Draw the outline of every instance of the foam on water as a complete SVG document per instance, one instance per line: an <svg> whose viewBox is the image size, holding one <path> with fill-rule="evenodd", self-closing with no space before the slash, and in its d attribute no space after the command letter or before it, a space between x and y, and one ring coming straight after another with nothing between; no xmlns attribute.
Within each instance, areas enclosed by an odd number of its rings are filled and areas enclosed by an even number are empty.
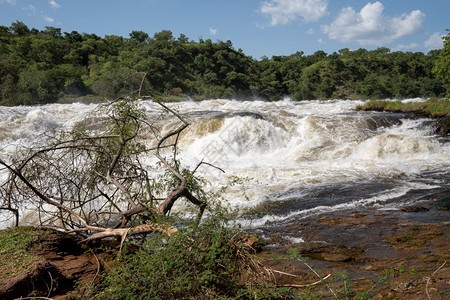
<svg viewBox="0 0 450 300"><path fill-rule="evenodd" d="M318 206L304 210L294 211L290 214L263 218L257 222L262 224L274 218L280 221L314 214L383 203L385 199L402 195L417 187L416 177L424 180L422 173L432 170L448 171L450 167L450 143L434 137L428 119L411 120L392 115L364 112L356 112L355 108L364 102L339 100L329 101L309 101L293 102L288 99L276 102L254 101L239 101L219 99L198 102L186 101L167 105L180 112L191 124L181 135L179 157L183 163L192 167L202 160L222 168L225 173L213 168L202 167L199 173L213 183L212 189L227 185L236 176L245 180L228 188L225 196L231 205L239 207L251 206L267 202L284 201L284 195L291 190L301 191L315 185L337 186L346 182L361 182L397 180L398 186L368 199L358 199L329 206ZM12 153L17 145L27 146L33 144L44 133L71 128L97 106L93 105L74 104L60 105L54 104L36 107L0 107L0 158ZM163 128L162 134L178 126L181 122L167 115L161 116L161 106L144 100L141 104L150 118ZM154 164L158 159L145 156L144 160L149 166ZM419 102L424 99L412 99Z"/></svg>
<svg viewBox="0 0 450 300"><path fill-rule="evenodd" d="M187 134L187 143L182 144L185 161L193 165L202 159L222 167L229 174L252 179L247 183L230 189L231 202L237 205L254 205L268 200L268 195L276 200L279 193L293 187L306 187L310 184L329 182L336 183L367 178L393 178L416 175L426 170L437 168L448 169L450 158L448 147L431 135L431 129L422 125L428 120L385 120L378 125L373 125L380 116L368 113L355 113L354 108L361 102L343 101L309 101L294 103L289 101L271 102L241 102L224 100L202 102L189 108L190 103L183 103L180 108L187 110L194 108L199 111L224 111L229 114L239 112L257 114L261 118L235 116L200 120L202 126L196 127L197 119L193 120L192 125L195 129L191 134ZM227 174L222 178L220 172L211 172L209 179L216 182L226 183ZM242 198L242 190L252 197Z"/></svg>
<svg viewBox="0 0 450 300"><path fill-rule="evenodd" d="M51 104L40 106L0 107L0 156L3 151L9 152L14 151L17 146L29 146L41 139L43 135L52 135L54 131L60 129L69 130L77 122L83 118L97 106L95 105L88 105L77 103L72 104Z"/></svg>
<svg viewBox="0 0 450 300"><path fill-rule="evenodd" d="M352 200L347 202L334 205L324 206L326 205L319 205L312 208L300 210L295 210L287 214L281 215L269 215L256 219L252 219L251 225L255 227L275 225L279 225L286 222L303 219L305 218L322 214L336 212L344 210L367 208L373 208L382 210L387 209L398 209L395 203L386 204L387 201L396 198L403 196L412 189L432 189L439 186L429 185L406 184L406 185L392 189L371 197ZM244 224L249 222L246 219L240 221Z"/></svg>

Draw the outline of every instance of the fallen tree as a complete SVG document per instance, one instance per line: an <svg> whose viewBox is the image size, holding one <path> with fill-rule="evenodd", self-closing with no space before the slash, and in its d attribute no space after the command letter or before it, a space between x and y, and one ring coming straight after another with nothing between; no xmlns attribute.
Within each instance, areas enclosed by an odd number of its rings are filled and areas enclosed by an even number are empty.
<svg viewBox="0 0 450 300"><path fill-rule="evenodd" d="M83 235L86 241L108 237L121 237L122 241L129 235L143 234L156 231L171 235L178 229L161 220L170 213L176 201L182 198L199 208L194 222L199 222L207 205L205 195L194 172L202 165L211 165L201 161L193 171L182 168L177 158L177 144L181 134L190 124L181 115L164 104L149 97L145 97L141 100L123 98L98 107L85 121L80 123L69 132L59 132L50 137L45 144L35 148L18 151L17 155L10 162L0 159L0 163L9 173L8 179L1 185L1 208L13 212L16 219L15 223L19 225L19 209L27 205L35 208L41 225L60 228L68 232L76 232ZM153 101L159 105L161 109L158 119L163 115L169 115L177 120L178 124L174 129L166 133L161 132L154 120L150 120L139 105L140 101ZM142 160L154 155L160 162L155 167L157 172L151 172ZM159 176L164 171L165 176Z"/></svg>
<svg viewBox="0 0 450 300"><path fill-rule="evenodd" d="M163 103L144 97L144 100L122 99L100 106L70 131L58 132L43 138L39 146L18 151L15 156L7 160L0 158L0 171L9 173L7 179L0 184L0 208L11 211L16 219L15 224L19 224L25 207L34 209L40 225L79 235L84 242L116 237L120 243L118 254L113 261L104 266L105 271L95 285L85 289L84 297L105 299L120 298L156 298L173 299L190 297L212 299L233 295L238 298L252 298L257 294L272 293L272 275L249 255L258 241L254 241L238 226L230 224L227 209L218 204L202 188L205 181L194 173L203 166L221 169L202 160L191 170L183 167L177 158L180 135L189 126L189 122L179 114ZM182 199L188 204L182 208L188 213L182 218L176 218L172 212L175 204ZM159 113L146 114L141 101L154 101L160 108ZM132 236L139 244L135 253L126 252L129 244L124 242ZM164 132L163 128L169 118L171 129ZM22 296L28 296L30 291L26 290L17 292ZM97 258L99 273L102 266ZM51 289L42 296L53 294ZM203 216L206 209L210 211L207 216Z"/></svg>

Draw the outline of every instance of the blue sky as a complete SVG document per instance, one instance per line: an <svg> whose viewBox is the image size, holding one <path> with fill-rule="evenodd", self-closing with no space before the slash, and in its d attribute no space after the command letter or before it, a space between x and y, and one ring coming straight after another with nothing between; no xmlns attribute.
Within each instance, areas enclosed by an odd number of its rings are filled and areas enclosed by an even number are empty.
<svg viewBox="0 0 450 300"><path fill-rule="evenodd" d="M381 46L389 48L393 51L416 51L427 52L431 49L438 49L442 47L442 37L450 26L450 0L383 0L370 2L365 0L213 0L40 0L0 0L0 25L8 26L17 20L41 30L46 26L58 27L67 32L75 30L81 33L94 33L100 36L109 35L119 35L127 37L132 30L143 30L151 35L162 30L171 30L176 38L182 33L193 40L206 39L227 41L231 40L235 49L242 49L244 53L258 59L264 56L289 55L301 50L308 55L320 50L330 53L343 48L354 50L359 48L374 49Z"/></svg>

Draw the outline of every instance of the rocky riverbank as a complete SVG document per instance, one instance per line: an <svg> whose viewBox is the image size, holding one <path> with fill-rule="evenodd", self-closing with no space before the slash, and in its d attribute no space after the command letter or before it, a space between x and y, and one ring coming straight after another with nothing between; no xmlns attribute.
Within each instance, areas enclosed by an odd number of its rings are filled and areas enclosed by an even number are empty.
<svg viewBox="0 0 450 300"><path fill-rule="evenodd" d="M438 134L445 137L450 135L450 99L437 99L433 98L423 102L406 102L398 101L376 100L367 101L364 105L356 107L357 109L367 111L379 111L401 113L411 114L412 117L424 117L431 118L436 120L435 129L436 127L436 134Z"/></svg>
<svg viewBox="0 0 450 300"><path fill-rule="evenodd" d="M433 194L421 195L414 206L408 206L394 210L340 212L302 221L276 230L299 231L306 242L295 244L287 244L273 233L271 238L256 257L274 277L277 286L296 290L305 298L315 297L347 299L359 298L376 299L448 299L450 295L450 252L448 247L450 240L450 190L440 190ZM104 250L96 251L79 244L74 237L48 229L33 230L34 237L24 253L20 254L21 258L28 257L27 261L16 260L20 265L10 263L14 258L2 261L0 272L0 299L12 299L23 297L39 296L56 299L74 299L85 294L87 286L91 286L100 280L100 271L114 254ZM21 236L16 234L10 241L16 241Z"/></svg>
<svg viewBox="0 0 450 300"><path fill-rule="evenodd" d="M302 291L310 289L315 293L328 298L335 298L334 294L343 299L362 297L373 299L450 299L450 293L450 193L448 190L421 197L415 206L407 206L397 210L388 210L338 213L323 215L316 219L307 219L283 229L276 229L287 232L298 231L306 242L281 247L269 248L259 255L273 271L279 285L293 286L302 285ZM318 277L314 270L322 276L333 275L318 284ZM268 243L276 243L278 238L274 236ZM273 253L278 254L278 259L273 260ZM291 275L300 276L296 278ZM284 274L276 271L288 273Z"/></svg>
<svg viewBox="0 0 450 300"><path fill-rule="evenodd" d="M81 246L76 238L70 235L45 228L20 227L16 229L11 228L0 233L2 234L3 249L0 271L0 299L14 299L22 297L42 297L58 299L69 299L84 293L78 289L77 284L81 282L88 284L99 280L99 262L97 257L86 248ZM10 244L10 249L5 250L5 244Z"/></svg>

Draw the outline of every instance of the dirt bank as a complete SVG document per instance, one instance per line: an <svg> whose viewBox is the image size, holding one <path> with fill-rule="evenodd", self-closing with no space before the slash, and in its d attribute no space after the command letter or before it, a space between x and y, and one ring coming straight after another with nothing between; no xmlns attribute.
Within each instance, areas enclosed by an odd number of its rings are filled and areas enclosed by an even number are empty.
<svg viewBox="0 0 450 300"><path fill-rule="evenodd" d="M91 251L79 244L77 239L70 235L45 228L19 228L20 235L15 235L20 240L32 233L33 239L23 253L10 254L11 252L1 254L11 256L8 260L4 260L0 269L0 299L14 299L22 297L50 297L54 299L70 299L84 291L77 291L77 282L94 283L98 278L98 261ZM15 240L12 234L6 237L7 242L11 243ZM13 257L17 254L21 257Z"/></svg>

